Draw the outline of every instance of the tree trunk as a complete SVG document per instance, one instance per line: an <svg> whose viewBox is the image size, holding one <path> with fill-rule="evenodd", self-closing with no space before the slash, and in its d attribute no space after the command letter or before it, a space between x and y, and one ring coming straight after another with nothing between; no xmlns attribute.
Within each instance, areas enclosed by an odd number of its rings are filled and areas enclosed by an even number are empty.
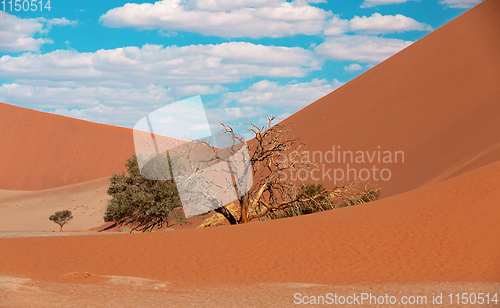
<svg viewBox="0 0 500 308"><path fill-rule="evenodd" d="M247 211L247 205L245 196L241 196L239 199L241 215L240 219L240 223L246 223L248 222Z"/></svg>
<svg viewBox="0 0 500 308"><path fill-rule="evenodd" d="M215 211L216 212L221 214L228 220L231 225L233 225L237 224L237 222L235 218L229 210L225 207L219 207L221 208L216 208Z"/></svg>
<svg viewBox="0 0 500 308"><path fill-rule="evenodd" d="M62 232L63 225L60 225L60 231L58 232Z"/></svg>

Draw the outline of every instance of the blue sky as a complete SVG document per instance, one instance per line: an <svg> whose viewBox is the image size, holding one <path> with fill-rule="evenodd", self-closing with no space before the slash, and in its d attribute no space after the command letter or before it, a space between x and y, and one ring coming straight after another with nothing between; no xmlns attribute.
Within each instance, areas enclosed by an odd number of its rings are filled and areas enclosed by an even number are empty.
<svg viewBox="0 0 500 308"><path fill-rule="evenodd" d="M50 10L38 6L36 11L11 11L8 0L5 8L0 1L0 102L96 122L131 128L143 116L165 105L190 96L201 95L211 122L221 121L232 124L249 120L262 125L270 113L283 119L330 92L478 4L482 0L327 0L202 0L184 1L178 0L150 1L50 1ZM41 0L44 7L48 0Z"/></svg>

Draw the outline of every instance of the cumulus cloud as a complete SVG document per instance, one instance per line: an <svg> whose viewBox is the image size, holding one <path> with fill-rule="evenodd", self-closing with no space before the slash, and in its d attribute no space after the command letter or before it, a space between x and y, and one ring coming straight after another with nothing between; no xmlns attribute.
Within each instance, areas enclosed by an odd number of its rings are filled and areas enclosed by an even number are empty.
<svg viewBox="0 0 500 308"><path fill-rule="evenodd" d="M356 16L349 21L350 30L356 32L360 32L377 34L394 32L419 31L431 31L433 30L431 26L417 21L409 17L400 14L394 15L382 15L379 13L373 13L371 17L364 16L360 17Z"/></svg>
<svg viewBox="0 0 500 308"><path fill-rule="evenodd" d="M366 34L383 34L395 32L418 31L431 31L433 30L431 26L427 24L419 22L409 17L400 14L394 15L382 15L379 13L375 13L370 16L356 16L349 20L340 19L337 15L329 20L324 31L324 35L340 35L347 32L354 32Z"/></svg>
<svg viewBox="0 0 500 308"><path fill-rule="evenodd" d="M47 38L35 38L36 35L40 34L44 34L48 32L52 26L76 25L76 21L71 21L65 18L59 18L47 19L43 18L25 19L0 11L0 51L8 52L39 51L41 45L48 43L52 43L53 41Z"/></svg>
<svg viewBox="0 0 500 308"><path fill-rule="evenodd" d="M471 8L478 4L482 2L482 0L440 0L440 4L447 6L445 7L453 8L466 9Z"/></svg>
<svg viewBox="0 0 500 308"><path fill-rule="evenodd" d="M180 0L165 0L152 3L146 3L140 4L128 3L123 6L112 9L99 18L104 26L116 28L129 27L148 30L155 29L175 31L183 31L223 37L248 37L252 38L292 36L298 34L314 35L320 33L323 29L325 20L330 13L310 5L305 1L299 1L287 2L283 0L277 1L251 0L225 1L199 1L194 4L186 3Z"/></svg>
<svg viewBox="0 0 500 308"><path fill-rule="evenodd" d="M159 29L161 33L172 35L172 31L184 31L224 37L251 37L251 38L292 36L298 34L314 35L322 32L326 35L339 35L348 31L381 34L382 33L412 31L426 31L433 30L430 26L400 14L394 15L383 15L376 13L369 17L365 16L360 17L356 16L349 21L313 6L309 5L310 1L299 1L287 2L283 0L266 1L262 0L240 0L236 1L222 0L198 1L194 3L186 3L179 0L165 0L154 3L135 4L129 3L109 11L100 17L101 22L108 27L131 27L141 29Z"/></svg>
<svg viewBox="0 0 500 308"><path fill-rule="evenodd" d="M50 109L56 109L65 105L87 107L95 106L103 102L107 102L116 105L132 105L146 101L152 102L153 104L164 102L169 96L171 90L163 86L151 85L140 88L117 88L97 86L95 87L82 86L78 87L66 87L62 86L58 87L36 86L27 85L16 83L12 83L0 85L0 97L6 100L19 102L24 101L26 105L32 104L37 105L42 105ZM71 97L71 101L67 100Z"/></svg>
<svg viewBox="0 0 500 308"><path fill-rule="evenodd" d="M373 6L384 5L395 4L404 3L409 1L411 0L365 0L363 4L361 6L362 8L375 7Z"/></svg>
<svg viewBox="0 0 500 308"><path fill-rule="evenodd" d="M76 26L78 23L78 21L75 21L69 20L64 17L62 18L55 18L49 19L41 18L37 19L43 22L46 22L48 26L56 26L54 25L61 26Z"/></svg>
<svg viewBox="0 0 500 308"><path fill-rule="evenodd" d="M356 63L353 63L349 65L344 67L344 70L348 72L352 72L362 70L363 68L360 64Z"/></svg>
<svg viewBox="0 0 500 308"><path fill-rule="evenodd" d="M315 48L317 54L332 59L356 61L366 63L378 63L388 58L396 53L412 44L414 42L390 38L386 38L374 36L368 36L358 35L354 36L346 35L336 37L330 37L325 40L326 41Z"/></svg>
<svg viewBox="0 0 500 308"><path fill-rule="evenodd" d="M252 7L256 8L261 7L275 7L279 6L282 2L281 0L198 0L194 1L195 5L191 6L199 10L206 11L226 11L231 10L248 7Z"/></svg>
<svg viewBox="0 0 500 308"><path fill-rule="evenodd" d="M240 92L229 92L224 95L225 101L235 102L241 105L262 106L284 108L295 111L305 106L329 93L344 84L335 79L332 83L324 79L314 79L310 82L296 83L281 85L276 82L265 80L260 81L252 85L247 89Z"/></svg>
<svg viewBox="0 0 500 308"><path fill-rule="evenodd" d="M337 16L333 16L328 22L323 33L326 35L340 35L348 31L349 31L349 21L344 19L342 19Z"/></svg>
<svg viewBox="0 0 500 308"><path fill-rule="evenodd" d="M4 12L0 10L0 50L8 52L31 51L38 51L41 45L52 42L51 40L42 38L33 38L34 35L41 32L43 28L43 24L35 19L22 19Z"/></svg>
<svg viewBox="0 0 500 308"><path fill-rule="evenodd" d="M25 85L17 83L0 85L0 101L35 109L44 106L44 110L57 114L90 121L128 127L133 127L138 120L147 114L161 107L185 97L223 90L227 90L219 85L209 86L192 86L177 88L169 88L153 84L143 87L130 88L102 87L98 86L94 87L83 86L77 87L53 87ZM253 117L259 117L267 115L268 111L264 105L250 105L230 107L210 107L206 109L207 116L212 123L236 121L241 118L244 122ZM218 129L217 124L213 129Z"/></svg>
<svg viewBox="0 0 500 308"><path fill-rule="evenodd" d="M154 107L163 105L173 101L171 90L163 86L153 85L137 88L122 88L97 86L93 87L84 86L74 87L58 87L34 86L16 83L0 85L0 101L36 109L43 105L45 110L58 114L96 122L132 127L134 123Z"/></svg>
<svg viewBox="0 0 500 308"><path fill-rule="evenodd" d="M297 47L265 46L242 42L230 42L216 45L192 45L180 47L174 46L145 45L141 47L127 47L108 50L101 50L91 53L80 53L76 51L59 50L44 54L24 54L16 57L4 56L0 59L0 78L20 80L24 83L36 85L56 84L68 86L92 85L109 86L144 86L152 83L170 86L181 86L201 84L215 84L239 82L241 79L258 76L277 77L304 77L309 71L321 68L312 51Z"/></svg>
<svg viewBox="0 0 500 308"><path fill-rule="evenodd" d="M59 114L97 122L130 127L144 114L175 100L194 95L224 94L228 90L223 84L239 82L244 79L260 76L276 78L305 77L309 71L320 68L319 63L315 58L313 51L300 48L256 45L251 43L231 42L217 45L195 45L180 47L174 46L166 47L155 45L145 45L141 47L128 47L109 50L101 50L91 53L80 53L76 51L60 50L44 54L27 53L17 56L4 56L0 58L0 78L13 80L0 86L0 101L38 109L41 105L45 110ZM239 106L226 109L215 109L214 113L220 117L248 117L253 114L265 114L263 106L255 106L251 109Z"/></svg>

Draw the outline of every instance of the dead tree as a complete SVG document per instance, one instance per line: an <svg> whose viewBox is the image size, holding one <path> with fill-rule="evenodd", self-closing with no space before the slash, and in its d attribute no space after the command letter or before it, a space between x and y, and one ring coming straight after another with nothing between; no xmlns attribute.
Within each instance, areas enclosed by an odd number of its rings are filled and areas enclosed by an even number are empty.
<svg viewBox="0 0 500 308"><path fill-rule="evenodd" d="M356 194L353 183L326 190L314 196L309 196L302 194L298 194L298 187L295 182L282 179L287 175L300 170L310 171L314 164L304 159L301 150L303 146L297 138L293 137L288 126L280 123L273 125L274 117L270 116L267 125L260 127L250 122L237 125L247 127L247 129L255 138L248 144L249 152L249 162L243 162L250 167L246 172L252 172L253 184L246 193L238 194L238 186L235 180L236 171L232 170L233 185L239 197L237 201L239 215L235 215L225 206L220 205L214 206L216 212L222 214L230 224L238 224L247 223L275 212L284 210L299 202L315 201L327 195L332 198L337 198L341 199L350 197ZM235 151L230 149L228 155L220 155L218 149L205 140L192 140L195 144L210 148L217 160L227 160ZM221 123L222 129L219 135L227 135L234 143L245 144L245 140L235 132L231 126ZM207 194L203 199L217 201L212 194ZM291 152L297 154L292 157Z"/></svg>

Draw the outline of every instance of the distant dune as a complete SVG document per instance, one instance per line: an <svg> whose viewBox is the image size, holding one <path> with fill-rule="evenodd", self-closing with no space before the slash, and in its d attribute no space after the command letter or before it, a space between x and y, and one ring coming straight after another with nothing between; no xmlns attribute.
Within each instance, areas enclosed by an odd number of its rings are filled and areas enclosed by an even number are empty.
<svg viewBox="0 0 500 308"><path fill-rule="evenodd" d="M392 176L389 181L371 181L382 189L382 197L393 195L447 179L500 159L500 41L499 37L500 21L500 1L486 1L336 90L288 118L284 122L292 124L294 135L299 136L306 144L309 151L331 151L333 146L342 151L368 151L371 156L377 150L386 151L404 151L404 163L375 164L377 168L389 168ZM327 187L333 186L334 169L348 169L345 163L326 163L324 172L317 172L314 176L320 179L323 173L323 181ZM371 163L351 164L349 168L371 168ZM389 173L384 171L383 177L388 178ZM345 156L349 162L349 153ZM343 173L337 172L339 178ZM366 172L361 175L366 178Z"/></svg>
<svg viewBox="0 0 500 308"><path fill-rule="evenodd" d="M2 133L0 145L0 189L7 190L40 190L94 180L124 171L125 160L134 153L133 135L131 129L122 128L99 124L36 111L0 103L0 129Z"/></svg>
<svg viewBox="0 0 500 308"><path fill-rule="evenodd" d="M20 191L0 190L0 231L50 231L59 230L59 226L47 218L57 211L66 210L70 210L74 217L68 224L64 226L64 231L84 231L98 226L104 224L103 218L107 203L110 197L107 193L110 181L108 177L100 179L64 186L38 191Z"/></svg>

